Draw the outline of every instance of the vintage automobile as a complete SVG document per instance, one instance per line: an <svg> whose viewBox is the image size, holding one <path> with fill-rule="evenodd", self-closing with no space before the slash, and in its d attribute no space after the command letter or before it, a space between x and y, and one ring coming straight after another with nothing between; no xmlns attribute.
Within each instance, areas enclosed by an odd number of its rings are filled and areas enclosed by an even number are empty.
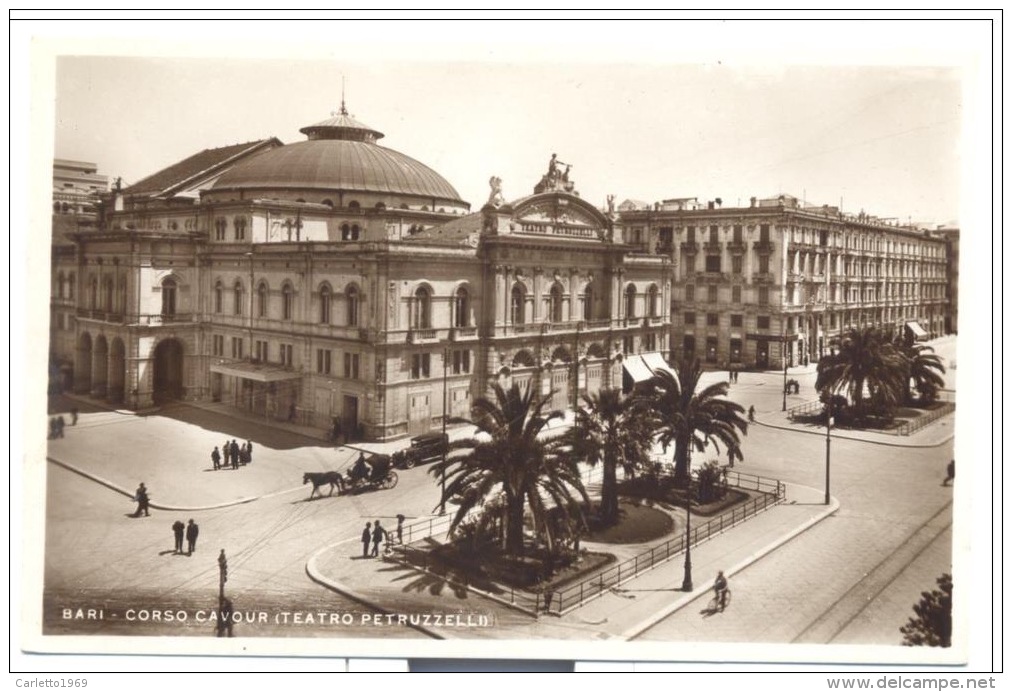
<svg viewBox="0 0 1012 692"><path fill-rule="evenodd" d="M432 432L419 435L412 438L409 447L399 450L392 455L391 459L394 466L401 469L408 469L421 464L431 463L442 459L444 451L448 449L448 436L438 432Z"/></svg>

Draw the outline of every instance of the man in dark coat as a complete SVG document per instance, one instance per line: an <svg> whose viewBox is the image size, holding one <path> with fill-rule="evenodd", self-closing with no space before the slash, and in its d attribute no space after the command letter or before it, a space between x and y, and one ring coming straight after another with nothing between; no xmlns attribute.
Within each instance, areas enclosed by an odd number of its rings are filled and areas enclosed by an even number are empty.
<svg viewBox="0 0 1012 692"><path fill-rule="evenodd" d="M247 451L247 463L252 463L252 454L253 446L251 441L247 441L246 445Z"/></svg>
<svg viewBox="0 0 1012 692"><path fill-rule="evenodd" d="M186 527L187 553L190 556L195 550L197 539L199 532L199 527L192 518L190 518Z"/></svg>
<svg viewBox="0 0 1012 692"><path fill-rule="evenodd" d="M228 467L230 465L231 451L230 442L226 439L226 441L223 445L221 449L223 457L223 463L224 467Z"/></svg>
<svg viewBox="0 0 1012 692"><path fill-rule="evenodd" d="M369 557L369 547L372 537L371 522L367 522L363 531L361 538L363 549L363 557Z"/></svg>
<svg viewBox="0 0 1012 692"><path fill-rule="evenodd" d="M174 535L175 542L174 553L182 553L182 549L185 526L181 521L177 520L172 524L172 528Z"/></svg>
<svg viewBox="0 0 1012 692"><path fill-rule="evenodd" d="M135 494L134 499L138 504L137 509L132 517L139 517L142 511L145 516L149 516L149 497L144 483L141 482Z"/></svg>
<svg viewBox="0 0 1012 692"><path fill-rule="evenodd" d="M230 445L230 450L232 461L232 469L238 469L240 459L239 454L240 450L237 442L233 439Z"/></svg>
<svg viewBox="0 0 1012 692"><path fill-rule="evenodd" d="M221 466L221 456L218 447L215 447L211 454L211 459L213 463L214 470L219 470Z"/></svg>
<svg viewBox="0 0 1012 692"><path fill-rule="evenodd" d="M380 521L376 519L374 526L372 539L373 541L373 546L371 554L372 557L378 557L380 544L386 535L386 531L380 525Z"/></svg>

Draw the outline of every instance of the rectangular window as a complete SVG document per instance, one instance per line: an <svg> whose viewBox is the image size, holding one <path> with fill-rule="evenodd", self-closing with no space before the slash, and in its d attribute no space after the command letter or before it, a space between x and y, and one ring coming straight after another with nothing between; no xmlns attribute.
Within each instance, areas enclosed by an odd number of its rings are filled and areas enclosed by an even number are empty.
<svg viewBox="0 0 1012 692"><path fill-rule="evenodd" d="M240 337L231 337L231 345L232 357L235 359L239 359L243 358L243 346L244 340Z"/></svg>
<svg viewBox="0 0 1012 692"><path fill-rule="evenodd" d="M693 312L686 312L684 315L684 323L687 325L695 325L696 319L696 314Z"/></svg>
<svg viewBox="0 0 1012 692"><path fill-rule="evenodd" d="M425 379L430 377L430 354L413 354L412 358L411 379Z"/></svg>
<svg viewBox="0 0 1012 692"><path fill-rule="evenodd" d="M708 285L707 288L707 301L710 303L718 303L718 287L715 285Z"/></svg>
<svg viewBox="0 0 1012 692"><path fill-rule="evenodd" d="M344 375L345 379L359 379L359 354L351 353L344 353L343 359Z"/></svg>
<svg viewBox="0 0 1012 692"><path fill-rule="evenodd" d="M331 372L331 351L326 349L317 349L317 373L329 375Z"/></svg>
<svg viewBox="0 0 1012 692"><path fill-rule="evenodd" d="M732 303L740 304L742 301L742 288L739 284L732 287Z"/></svg>
<svg viewBox="0 0 1012 692"><path fill-rule="evenodd" d="M733 228L733 242L738 243L743 242L743 227L740 225L735 225Z"/></svg>
<svg viewBox="0 0 1012 692"><path fill-rule="evenodd" d="M627 355L634 353L634 338L631 336L624 336L623 339L623 353Z"/></svg>
<svg viewBox="0 0 1012 692"><path fill-rule="evenodd" d="M685 302L694 302L695 298L694 284L687 284L685 287Z"/></svg>
<svg viewBox="0 0 1012 692"><path fill-rule="evenodd" d="M707 255L705 258L705 271L709 273L719 273L721 270L721 259L720 255Z"/></svg>
<svg viewBox="0 0 1012 692"><path fill-rule="evenodd" d="M770 317L767 315L762 315L757 317L757 328L760 330L768 330L770 327Z"/></svg>
<svg viewBox="0 0 1012 692"><path fill-rule="evenodd" d="M657 351L656 342L656 335L652 333L645 335L645 351L649 352L653 352Z"/></svg>
<svg viewBox="0 0 1012 692"><path fill-rule="evenodd" d="M769 305L769 288L765 286L760 286L758 289L758 304L763 305Z"/></svg>
<svg viewBox="0 0 1012 692"><path fill-rule="evenodd" d="M713 244L718 243L718 226L712 224L709 228L709 242Z"/></svg>
<svg viewBox="0 0 1012 692"><path fill-rule="evenodd" d="M706 313L706 320L707 326L718 326L719 322L719 317L718 313Z"/></svg>
<svg viewBox="0 0 1012 692"><path fill-rule="evenodd" d="M695 226L687 226L687 243L691 244L695 242L695 230L696 230Z"/></svg>
<svg viewBox="0 0 1012 692"><path fill-rule="evenodd" d="M739 314L732 314L730 318L730 323L731 327L741 328L743 325L743 315Z"/></svg>
<svg viewBox="0 0 1012 692"><path fill-rule="evenodd" d="M770 243L770 226L767 224L760 224L760 243Z"/></svg>
<svg viewBox="0 0 1012 692"><path fill-rule="evenodd" d="M218 356L223 356L225 348L224 343L224 335L213 335L213 355Z"/></svg>
<svg viewBox="0 0 1012 692"><path fill-rule="evenodd" d="M259 340L254 342L254 355L256 360L263 362L267 362L269 359L268 342Z"/></svg>
<svg viewBox="0 0 1012 692"><path fill-rule="evenodd" d="M455 350L453 353L453 359L452 372L455 374L465 374L470 372L470 350Z"/></svg>
<svg viewBox="0 0 1012 692"><path fill-rule="evenodd" d="M769 256L763 255L759 255L759 272L764 274L769 272Z"/></svg>
<svg viewBox="0 0 1012 692"><path fill-rule="evenodd" d="M293 366L293 346L290 344L280 344L280 361L282 365L290 367Z"/></svg>
<svg viewBox="0 0 1012 692"><path fill-rule="evenodd" d="M743 257L740 255L735 255L731 257L732 265L732 273L738 275L743 274Z"/></svg>

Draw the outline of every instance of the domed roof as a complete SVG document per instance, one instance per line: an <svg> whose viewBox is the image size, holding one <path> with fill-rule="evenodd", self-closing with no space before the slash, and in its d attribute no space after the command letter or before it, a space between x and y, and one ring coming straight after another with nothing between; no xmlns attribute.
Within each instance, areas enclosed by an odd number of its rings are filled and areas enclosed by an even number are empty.
<svg viewBox="0 0 1012 692"><path fill-rule="evenodd" d="M413 158L375 143L383 134L349 117L342 104L341 112L332 118L300 129L309 137L308 141L287 145L264 153L236 166L221 176L213 186L213 190L238 189L314 189L330 191L358 191L408 195L462 202L456 190L439 174Z"/></svg>

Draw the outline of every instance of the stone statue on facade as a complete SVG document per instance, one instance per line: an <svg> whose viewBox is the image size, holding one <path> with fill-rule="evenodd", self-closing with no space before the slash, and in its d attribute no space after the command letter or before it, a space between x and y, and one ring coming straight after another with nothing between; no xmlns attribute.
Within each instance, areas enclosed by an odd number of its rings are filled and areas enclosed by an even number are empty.
<svg viewBox="0 0 1012 692"><path fill-rule="evenodd" d="M535 193L539 193L554 190L564 190L568 192L573 192L574 188L574 183L570 181L569 175L572 165L564 163L557 158L557 154L553 153L549 162L547 173L543 175L541 180L535 188Z"/></svg>
<svg viewBox="0 0 1012 692"><path fill-rule="evenodd" d="M490 192L487 204L488 204L497 208L501 206L506 202L502 194L502 179L496 176L492 176L489 181L490 188Z"/></svg>
<svg viewBox="0 0 1012 692"><path fill-rule="evenodd" d="M615 212L615 194L608 194L606 199L607 199L608 216L614 216Z"/></svg>

